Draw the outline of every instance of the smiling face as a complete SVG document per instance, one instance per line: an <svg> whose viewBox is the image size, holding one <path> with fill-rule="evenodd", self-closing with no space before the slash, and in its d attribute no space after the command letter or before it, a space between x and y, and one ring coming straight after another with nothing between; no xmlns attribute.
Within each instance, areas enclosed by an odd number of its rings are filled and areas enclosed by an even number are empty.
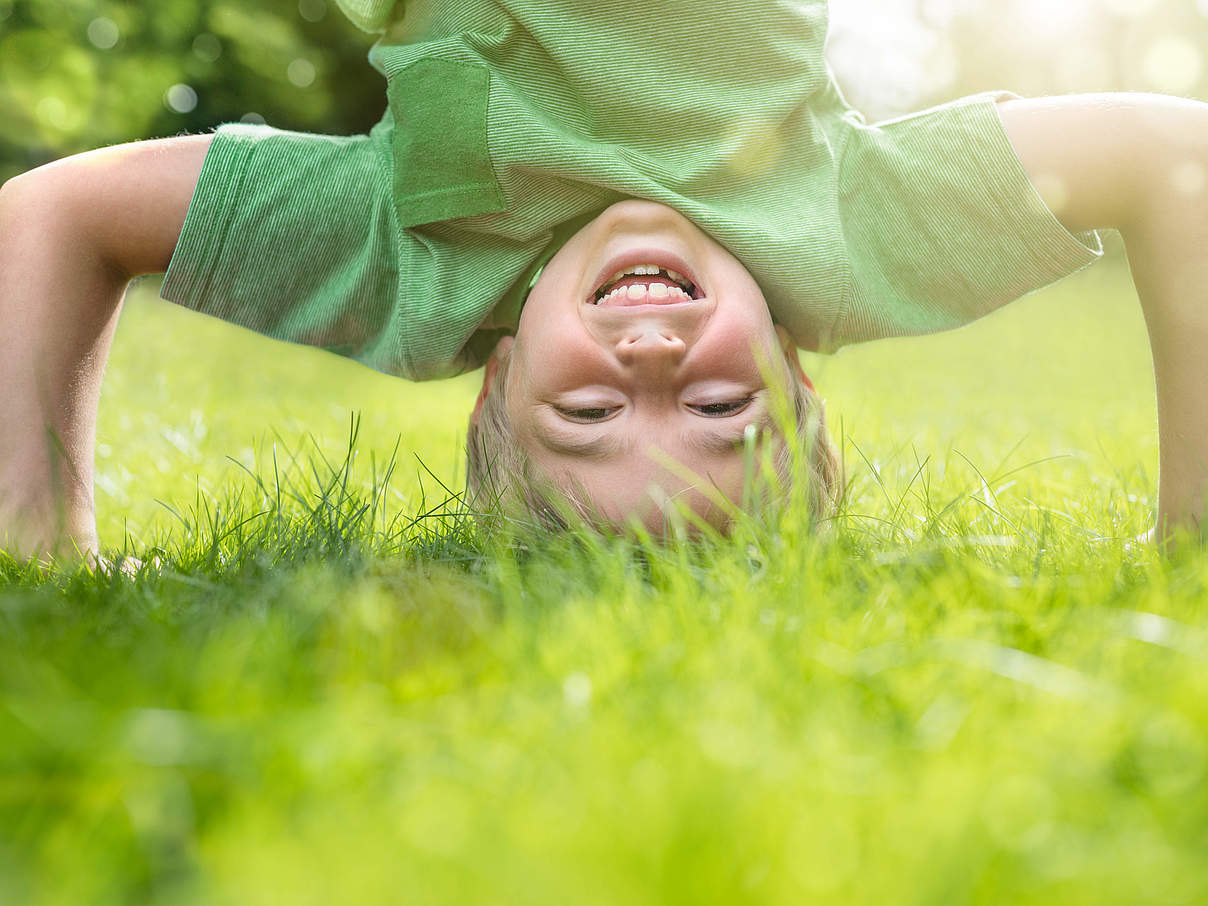
<svg viewBox="0 0 1208 906"><path fill-rule="evenodd" d="M525 304L513 346L500 350L511 357L506 376L506 408L516 436L540 471L562 486L582 492L599 516L616 525L635 517L652 530L661 531L667 500L681 501L716 526L725 521L724 510L710 500L719 492L734 504L741 500L746 471L741 444L748 426L771 428L767 374L786 389L797 365L794 346L774 326L760 288L739 261L673 209L651 202L631 200L614 204L576 234L549 262ZM670 460L683 468L666 468Z"/></svg>

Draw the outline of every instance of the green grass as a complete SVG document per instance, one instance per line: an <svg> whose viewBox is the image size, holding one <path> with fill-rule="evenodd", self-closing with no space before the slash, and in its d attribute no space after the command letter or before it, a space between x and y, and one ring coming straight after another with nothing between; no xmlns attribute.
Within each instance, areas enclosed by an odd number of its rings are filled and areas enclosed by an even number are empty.
<svg viewBox="0 0 1208 906"><path fill-rule="evenodd" d="M1155 503L1156 433L1143 325L1120 264L1108 263L955 334L872 345L806 361L827 399L852 480L843 515L817 537L791 512L775 532L744 528L732 541L640 550L620 543L556 538L520 549L482 541L440 512L444 484L457 487L462 423L476 380L409 386L312 351L275 345L136 296L124 313L101 408L98 495L105 545L163 560L137 577L80 572L38 576L11 567L0 591L0 903L330 904L343 902L584 904L1199 903L1208 898L1208 559L1192 551L1166 561L1126 540L1146 527ZM354 413L360 413L354 456L346 455Z"/></svg>

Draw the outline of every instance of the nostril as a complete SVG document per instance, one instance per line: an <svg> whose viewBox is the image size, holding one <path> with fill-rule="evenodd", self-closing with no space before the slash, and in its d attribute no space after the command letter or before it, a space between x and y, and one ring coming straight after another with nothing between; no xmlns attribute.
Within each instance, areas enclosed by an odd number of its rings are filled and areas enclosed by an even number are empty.
<svg viewBox="0 0 1208 906"><path fill-rule="evenodd" d="M674 333L655 329L625 336L618 343L617 350L628 355L681 355L686 345L681 337Z"/></svg>
<svg viewBox="0 0 1208 906"><path fill-rule="evenodd" d="M666 345L677 345L682 342L675 335L662 333L656 333L636 336L625 337L622 342L625 346L635 346L644 344L652 347L656 347Z"/></svg>

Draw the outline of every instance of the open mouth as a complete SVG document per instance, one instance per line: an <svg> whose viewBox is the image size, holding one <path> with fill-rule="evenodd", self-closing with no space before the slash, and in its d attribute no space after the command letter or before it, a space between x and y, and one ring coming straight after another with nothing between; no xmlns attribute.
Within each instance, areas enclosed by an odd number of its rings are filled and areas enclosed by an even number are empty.
<svg viewBox="0 0 1208 906"><path fill-rule="evenodd" d="M690 278L675 270L652 263L639 263L613 273L593 294L587 301L591 305L624 307L657 304L674 304L694 301L704 298L704 294Z"/></svg>

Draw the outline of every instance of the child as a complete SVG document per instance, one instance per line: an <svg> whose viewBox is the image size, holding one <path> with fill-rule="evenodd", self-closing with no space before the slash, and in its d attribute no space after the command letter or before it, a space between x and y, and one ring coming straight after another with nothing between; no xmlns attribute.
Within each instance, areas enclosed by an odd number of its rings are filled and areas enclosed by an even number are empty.
<svg viewBox="0 0 1208 906"><path fill-rule="evenodd" d="M823 60L826 11L824 0L618 3L595 7L552 0L341 0L357 25L383 32L369 59L387 79L388 111L366 137L314 136L246 126L89 152L29 172L0 190L0 381L0 543L24 553L96 549L91 473L95 410L103 366L124 287L135 274L166 270L164 297L280 338L317 345L411 379L438 378L487 363L469 437L471 488L506 475L505 500L544 518L555 490L606 522L636 518L657 531L668 501L678 498L718 525L743 486L739 438L769 420L769 396L785 390L803 423L818 428L820 404L796 360L795 347L828 350L855 341L952 328L1083 266L1100 252L1094 228L1123 230L1147 317L1157 372L1161 445L1160 529L1198 525L1208 457L1208 404L1198 391L1208 370L1200 351L1206 328L1208 106L1154 95L1084 96L1028 101L986 94L887 123L869 125L845 103ZM823 507L837 478L822 434L812 438L815 500Z"/></svg>

